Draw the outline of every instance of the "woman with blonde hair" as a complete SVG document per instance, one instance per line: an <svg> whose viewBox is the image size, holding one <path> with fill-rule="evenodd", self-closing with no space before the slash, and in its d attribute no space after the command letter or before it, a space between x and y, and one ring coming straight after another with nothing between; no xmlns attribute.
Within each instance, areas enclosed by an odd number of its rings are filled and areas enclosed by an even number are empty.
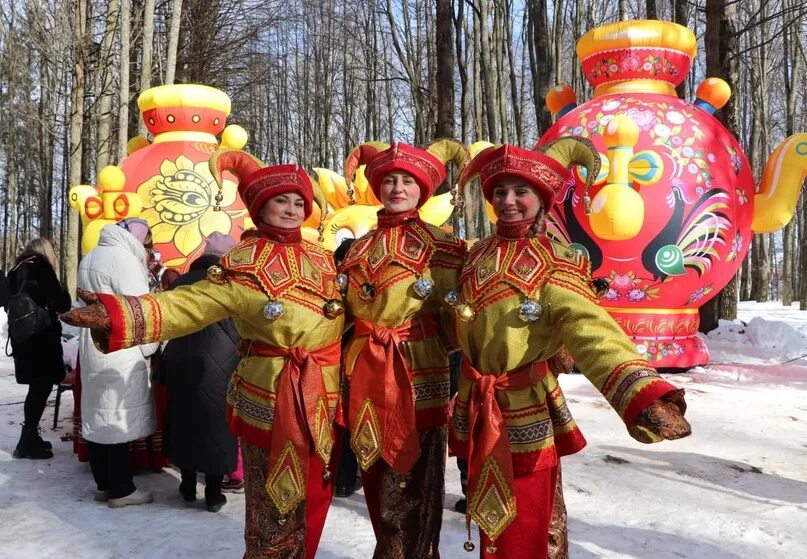
<svg viewBox="0 0 807 559"><path fill-rule="evenodd" d="M17 259L15 267L9 272L9 295L19 301L25 298L48 312L42 314L36 332L24 338L14 336L14 324L25 320L25 316L15 316L14 306L9 302L9 315L10 337L17 383L29 385L24 405L24 421L19 441L13 453L14 458L47 459L53 456L51 443L42 440L39 434L39 424L53 385L58 383L65 377L61 339L61 326L56 314L70 309L70 297L60 283L58 276L58 264L53 247L47 239L37 238L30 241Z"/></svg>

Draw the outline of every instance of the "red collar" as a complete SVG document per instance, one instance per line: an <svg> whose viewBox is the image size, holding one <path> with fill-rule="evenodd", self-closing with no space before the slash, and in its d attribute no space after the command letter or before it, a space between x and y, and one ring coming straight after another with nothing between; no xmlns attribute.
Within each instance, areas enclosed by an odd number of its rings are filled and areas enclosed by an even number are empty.
<svg viewBox="0 0 807 559"><path fill-rule="evenodd" d="M299 228L282 228L262 223L258 225L258 229L262 236L271 242L278 244L284 244L288 245L297 244L302 240L301 229Z"/></svg>
<svg viewBox="0 0 807 559"><path fill-rule="evenodd" d="M530 237L530 229L535 223L535 218L511 222L505 222L501 220L497 221L496 226L496 235L501 238L506 239L524 239Z"/></svg>
<svg viewBox="0 0 807 559"><path fill-rule="evenodd" d="M390 213L383 209L377 213L378 227L380 229L388 229L393 228L413 220L420 219L419 213L417 209L414 209L398 213Z"/></svg>

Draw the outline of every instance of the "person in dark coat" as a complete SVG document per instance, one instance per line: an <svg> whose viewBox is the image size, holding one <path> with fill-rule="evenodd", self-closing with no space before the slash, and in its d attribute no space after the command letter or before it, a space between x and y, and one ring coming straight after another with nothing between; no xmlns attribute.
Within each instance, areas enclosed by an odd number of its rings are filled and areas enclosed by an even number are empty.
<svg viewBox="0 0 807 559"><path fill-rule="evenodd" d="M61 382L65 376L61 338L61 324L56 314L69 310L71 303L70 296L62 286L57 275L58 265L53 247L47 239L39 238L31 240L16 261L16 266L8 273L9 295L24 293L31 297L37 304L50 312L52 322L46 329L22 343L11 342L17 383L29 385L24 405L24 421L19 441L13 453L13 458L47 459L53 456L51 443L43 440L39 434L39 424L54 384Z"/></svg>
<svg viewBox="0 0 807 559"><path fill-rule="evenodd" d="M335 493L336 497L344 498L348 497L354 493L358 487L358 463L350 444L349 432L342 436L340 460L337 472ZM347 238L334 250L334 260L337 266L341 265L350 247L356 239ZM353 325L346 325L342 340L342 347L343 351L348 345L352 337ZM343 401L348 402L347 385L343 376Z"/></svg>
<svg viewBox="0 0 807 559"><path fill-rule="evenodd" d="M168 389L168 400L165 443L168 455L173 463L181 469L182 479L179 490L186 502L194 502L196 498L196 472L205 472L205 499L207 510L217 513L227 501L221 491L224 474L235 469L237 457L237 439L229 432L225 414L226 389L239 360L236 346L240 340L232 319L228 318L189 335L169 341L164 350L161 366ZM192 284L205 278L209 266L219 263L220 257L236 244L232 238L217 232L208 236L204 254L192 263L188 272L175 280L171 288Z"/></svg>

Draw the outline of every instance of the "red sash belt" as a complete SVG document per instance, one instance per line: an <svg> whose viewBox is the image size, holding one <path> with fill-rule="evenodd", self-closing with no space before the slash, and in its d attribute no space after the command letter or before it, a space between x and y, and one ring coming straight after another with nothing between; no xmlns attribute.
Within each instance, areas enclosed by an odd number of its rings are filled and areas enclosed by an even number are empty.
<svg viewBox="0 0 807 559"><path fill-rule="evenodd" d="M513 496L514 478L512 460L508 436L502 411L496 398L496 391L527 388L538 382L546 375L548 368L545 361L537 361L499 375L491 374L482 374L470 365L470 360L465 356L462 365L462 372L473 384L468 405L468 459L469 463L468 476L469 513L482 528L490 525L490 519L478 517L479 510L476 506L488 491L491 484L502 485L497 488L503 496ZM484 480L480 480L484 466L491 463L497 467L503 478L497 481L498 476L485 475ZM484 481L484 487L478 487L480 481ZM505 523L511 523L512 518Z"/></svg>
<svg viewBox="0 0 807 559"><path fill-rule="evenodd" d="M368 337L367 341L357 357L351 377L350 388L349 418L354 448L356 447L356 422L364 419L359 414L366 400L370 402L377 416L381 453L361 463L365 470L380 457L398 472L404 474L410 471L419 457L420 451L415 412L413 388L407 363L402 353L400 343L407 341L423 340L437 336L438 328L434 315L424 315L394 328L386 328L361 319L355 319L355 338Z"/></svg>
<svg viewBox="0 0 807 559"><path fill-rule="evenodd" d="M327 467L334 438L333 428L329 419L327 392L321 367L340 364L341 346L340 339L331 344L317 349L309 350L300 347L284 348L257 341L243 341L240 348L243 356L283 357L285 362L279 376L276 391L276 402L270 450L268 472L272 471L287 443L291 442L301 463L302 471L308 473L308 458L313 448Z"/></svg>

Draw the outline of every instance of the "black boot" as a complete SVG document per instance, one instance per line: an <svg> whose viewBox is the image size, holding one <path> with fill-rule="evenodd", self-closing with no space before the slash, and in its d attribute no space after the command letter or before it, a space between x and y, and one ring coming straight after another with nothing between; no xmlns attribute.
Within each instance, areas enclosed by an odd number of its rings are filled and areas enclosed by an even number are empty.
<svg viewBox="0 0 807 559"><path fill-rule="evenodd" d="M51 442L44 440L40 434L40 430L37 426L35 437L37 444L42 448L48 450L52 450L52 446Z"/></svg>
<svg viewBox="0 0 807 559"><path fill-rule="evenodd" d="M209 474L205 476L205 497L206 507L209 512L218 512L227 502L226 496L223 495L221 490L222 488L223 475L213 475Z"/></svg>
<svg viewBox="0 0 807 559"><path fill-rule="evenodd" d="M180 494L186 503L192 503L196 501L196 471L183 469L181 472L181 481L179 489Z"/></svg>
<svg viewBox="0 0 807 559"><path fill-rule="evenodd" d="M44 459L48 459L53 457L52 450L42 447L40 442L43 442L39 436L37 426L28 426L23 423L20 439L17 446L14 451L13 458Z"/></svg>

